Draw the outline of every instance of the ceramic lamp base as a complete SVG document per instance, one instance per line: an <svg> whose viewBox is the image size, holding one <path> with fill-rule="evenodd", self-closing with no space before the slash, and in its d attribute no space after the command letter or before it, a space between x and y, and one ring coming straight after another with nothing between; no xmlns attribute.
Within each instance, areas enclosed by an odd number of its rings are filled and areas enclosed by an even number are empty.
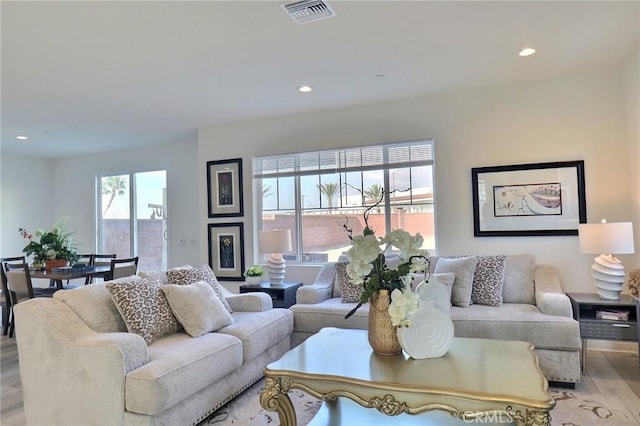
<svg viewBox="0 0 640 426"><path fill-rule="evenodd" d="M596 258L591 266L593 272L593 276L599 297L608 300L619 300L624 286L625 276L624 268L619 259L609 255L601 255Z"/></svg>
<svg viewBox="0 0 640 426"><path fill-rule="evenodd" d="M283 283L285 275L286 267L284 259L282 255L274 253L268 258L267 263L267 269L270 283L274 285L280 285Z"/></svg>

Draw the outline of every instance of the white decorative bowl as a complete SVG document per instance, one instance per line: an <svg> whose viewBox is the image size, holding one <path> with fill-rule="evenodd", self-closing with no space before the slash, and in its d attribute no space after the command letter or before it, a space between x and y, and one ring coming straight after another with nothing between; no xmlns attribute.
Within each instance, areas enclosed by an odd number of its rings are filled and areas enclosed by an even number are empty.
<svg viewBox="0 0 640 426"><path fill-rule="evenodd" d="M249 277L245 277L245 279L246 283L252 285L256 285L260 284L263 280L264 277L262 276L247 276Z"/></svg>

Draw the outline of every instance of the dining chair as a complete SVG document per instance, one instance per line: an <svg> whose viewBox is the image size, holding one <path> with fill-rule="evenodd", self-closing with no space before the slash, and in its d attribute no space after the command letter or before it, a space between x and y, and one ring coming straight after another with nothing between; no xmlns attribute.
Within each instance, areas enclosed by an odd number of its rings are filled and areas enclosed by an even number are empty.
<svg viewBox="0 0 640 426"><path fill-rule="evenodd" d="M92 254L92 261L91 266L110 266L110 261L117 258L117 254ZM88 278L87 285L94 281L95 278L101 278L106 281L109 274L102 274L100 275L93 275Z"/></svg>
<svg viewBox="0 0 640 426"><path fill-rule="evenodd" d="M46 288L34 288L32 284L31 277L28 264L24 263L19 264L15 263L4 263L3 266L7 282L8 291L11 297L11 301L12 307L23 301L37 297L51 297L59 289L50 287ZM12 319L9 329L9 337L13 337L15 326L15 318Z"/></svg>
<svg viewBox="0 0 640 426"><path fill-rule="evenodd" d="M138 261L139 257L138 256L130 258L112 259L110 263L111 268L110 269L109 279L111 280L115 279L129 276L137 274Z"/></svg>
<svg viewBox="0 0 640 426"><path fill-rule="evenodd" d="M7 335L9 331L10 325L13 320L13 313L10 293L8 287L4 264L7 263L25 263L26 259L25 256L18 256L16 257L10 257L0 258L0 279L2 286L2 292L0 296L0 305L2 308L2 317L3 335Z"/></svg>

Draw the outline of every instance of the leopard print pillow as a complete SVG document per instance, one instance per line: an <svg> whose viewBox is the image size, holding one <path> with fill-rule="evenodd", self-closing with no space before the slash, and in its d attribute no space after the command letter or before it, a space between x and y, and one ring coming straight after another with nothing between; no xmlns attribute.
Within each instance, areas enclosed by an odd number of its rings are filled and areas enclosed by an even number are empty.
<svg viewBox="0 0 640 426"><path fill-rule="evenodd" d="M172 269L167 271L167 276L170 284L183 285L192 284L199 281L206 281L211 286L215 293L229 313L233 313L233 312L222 291L222 289L214 273L208 265L204 265L200 267L188 269Z"/></svg>
<svg viewBox="0 0 640 426"><path fill-rule="evenodd" d="M359 302L360 295L362 288L362 286L354 284L348 275L346 269L348 262L337 262L335 266L336 268L336 281L335 285L339 288L342 303L352 303Z"/></svg>
<svg viewBox="0 0 640 426"><path fill-rule="evenodd" d="M477 262L474 272L471 298L473 303L492 306L501 306L503 302L502 297L504 278L504 274L506 259L506 255L485 255L481 256L477 256Z"/></svg>
<svg viewBox="0 0 640 426"><path fill-rule="evenodd" d="M126 325L128 331L142 336L148 345L161 338L181 331L182 327L172 312L169 304L161 288L162 284L158 280L142 278L123 282L108 282L105 286L110 293L115 304Z"/></svg>

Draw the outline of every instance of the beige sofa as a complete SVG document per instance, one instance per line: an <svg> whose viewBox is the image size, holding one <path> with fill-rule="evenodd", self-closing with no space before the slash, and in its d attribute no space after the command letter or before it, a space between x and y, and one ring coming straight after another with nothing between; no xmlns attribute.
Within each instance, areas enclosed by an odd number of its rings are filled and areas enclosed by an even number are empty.
<svg viewBox="0 0 640 426"><path fill-rule="evenodd" d="M129 333L105 286L102 282L73 290L56 292L52 299L40 298L21 303L15 307L16 329L26 419L28 425L194 425L263 376L264 367L290 349L290 336L293 326L292 312L286 309L273 309L271 299L267 294L255 293L236 295L226 291L225 296L233 311L233 324L195 338L183 332L167 336L148 345L140 335Z"/></svg>
<svg viewBox="0 0 640 426"><path fill-rule="evenodd" d="M553 267L546 265L536 265L534 255L511 255L506 258L504 269L503 305L499 306L490 306L474 304L468 307L452 306L450 312L454 325L456 336L508 340L524 340L532 343L539 358L541 369L549 381L572 384L580 381L581 373L580 357L581 343L578 322L573 319L570 301L563 292L557 272ZM368 304L363 305L349 320L343 317L357 304L353 303L342 303L339 291L334 286L336 279L335 263L326 263L321 269L314 283L300 288L297 293L297 304L290 308L294 314L294 330L292 336L292 346L296 346L323 327L366 329L368 325ZM433 271L436 267L439 257L430 257Z"/></svg>

